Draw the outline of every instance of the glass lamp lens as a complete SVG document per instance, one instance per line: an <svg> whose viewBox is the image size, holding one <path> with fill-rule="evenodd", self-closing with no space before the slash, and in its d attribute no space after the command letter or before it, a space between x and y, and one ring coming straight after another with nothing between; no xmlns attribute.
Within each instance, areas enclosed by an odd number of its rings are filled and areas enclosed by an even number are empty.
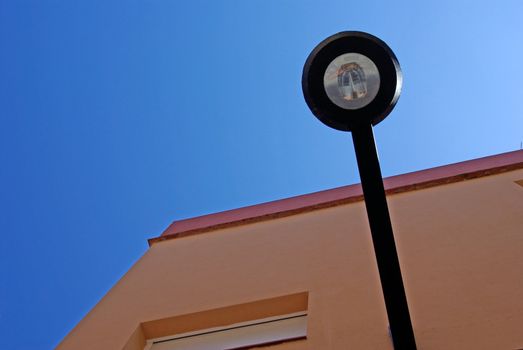
<svg viewBox="0 0 523 350"><path fill-rule="evenodd" d="M379 72L375 64L367 57L361 54L355 53L349 53L338 56L328 66L325 72L324 79L324 87L328 97L333 103L342 108L352 110L361 108L369 104L377 95L380 85L380 77Z"/></svg>

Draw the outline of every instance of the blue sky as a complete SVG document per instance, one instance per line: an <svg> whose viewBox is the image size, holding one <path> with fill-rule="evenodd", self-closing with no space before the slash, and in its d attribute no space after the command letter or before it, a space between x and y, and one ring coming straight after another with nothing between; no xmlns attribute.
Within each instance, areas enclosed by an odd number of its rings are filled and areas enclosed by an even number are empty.
<svg viewBox="0 0 523 350"><path fill-rule="evenodd" d="M146 239L159 235L170 221L359 182L350 134L328 129L312 116L301 94L301 69L309 53L323 38L343 30L363 30L382 38L395 51L404 72L404 88L398 104L390 116L375 128L383 174L388 176L518 149L523 139L523 26L521 1L239 1L57 1L4 0L0 2L0 233L0 349L52 349L147 249Z"/></svg>

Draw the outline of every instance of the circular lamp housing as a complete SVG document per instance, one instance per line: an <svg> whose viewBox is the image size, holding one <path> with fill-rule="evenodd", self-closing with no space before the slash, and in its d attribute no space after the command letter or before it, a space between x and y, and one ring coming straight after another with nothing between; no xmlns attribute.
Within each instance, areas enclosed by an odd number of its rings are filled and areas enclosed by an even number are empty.
<svg viewBox="0 0 523 350"><path fill-rule="evenodd" d="M344 131L351 131L361 126L370 124L375 125L384 119L391 111L399 98L402 84L402 73L397 59L391 49L381 40L367 33L354 31L348 31L336 34L324 40L311 52L304 66L302 78L302 88L306 102L315 116L325 124L333 128Z"/></svg>

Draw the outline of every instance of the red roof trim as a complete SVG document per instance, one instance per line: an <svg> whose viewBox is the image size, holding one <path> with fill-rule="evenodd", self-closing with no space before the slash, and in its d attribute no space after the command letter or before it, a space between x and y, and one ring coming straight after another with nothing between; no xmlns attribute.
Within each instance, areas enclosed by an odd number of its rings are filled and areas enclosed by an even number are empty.
<svg viewBox="0 0 523 350"><path fill-rule="evenodd" d="M360 183L346 186L250 206L187 219L175 221L158 237L149 239L149 245L168 239L177 238L224 228L293 215L313 210L330 207L362 200L363 196ZM521 150L457 163L390 177L384 179L384 183L387 194L392 194L421 189L446 184L523 168L523 150Z"/></svg>

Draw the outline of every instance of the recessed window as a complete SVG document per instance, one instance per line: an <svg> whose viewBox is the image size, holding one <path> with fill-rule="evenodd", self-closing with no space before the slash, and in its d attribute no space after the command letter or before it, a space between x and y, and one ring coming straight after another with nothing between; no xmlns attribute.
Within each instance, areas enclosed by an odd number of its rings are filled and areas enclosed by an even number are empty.
<svg viewBox="0 0 523 350"><path fill-rule="evenodd" d="M307 324L307 315L305 311L291 314L239 323L223 327L210 328L208 329L166 337L148 340L144 350L233 350L246 349L253 346L268 345L288 341L302 339L306 338Z"/></svg>

